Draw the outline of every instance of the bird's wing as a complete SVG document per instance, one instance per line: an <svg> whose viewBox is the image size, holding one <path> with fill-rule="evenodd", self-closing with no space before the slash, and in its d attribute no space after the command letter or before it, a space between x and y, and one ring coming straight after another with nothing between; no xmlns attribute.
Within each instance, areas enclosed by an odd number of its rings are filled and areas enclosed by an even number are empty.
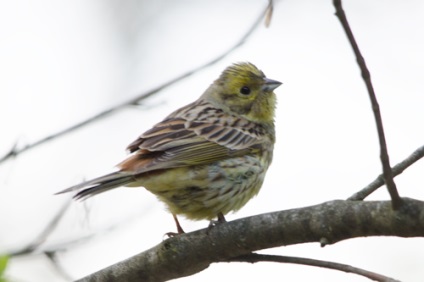
<svg viewBox="0 0 424 282"><path fill-rule="evenodd" d="M224 113L220 110L209 106L199 107L199 104L192 104L179 110L143 134L136 140L128 146L129 151L135 153L117 166L123 171L130 171L136 174L154 170L186 166L208 164L219 160L256 152L260 149L260 144L264 137L263 131L260 126L244 120ZM196 117L187 107L197 107Z"/></svg>

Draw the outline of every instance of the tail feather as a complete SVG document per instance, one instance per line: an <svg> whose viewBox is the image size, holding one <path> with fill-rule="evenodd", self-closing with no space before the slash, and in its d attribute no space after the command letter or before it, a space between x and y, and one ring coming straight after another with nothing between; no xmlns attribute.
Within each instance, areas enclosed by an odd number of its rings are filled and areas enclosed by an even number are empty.
<svg viewBox="0 0 424 282"><path fill-rule="evenodd" d="M124 185L134 181L133 175L125 172L118 171L90 180L68 188L54 194L60 194L69 192L78 191L78 193L72 197L77 200L81 199L83 200L93 196Z"/></svg>

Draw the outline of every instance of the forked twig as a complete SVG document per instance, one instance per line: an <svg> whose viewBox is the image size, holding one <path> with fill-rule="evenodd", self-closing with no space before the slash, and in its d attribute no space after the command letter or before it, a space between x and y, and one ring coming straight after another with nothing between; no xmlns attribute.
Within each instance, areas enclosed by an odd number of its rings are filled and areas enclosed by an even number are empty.
<svg viewBox="0 0 424 282"><path fill-rule="evenodd" d="M409 156L404 160L399 163L392 168L392 173L394 177L400 174L407 168L413 164L420 159L424 157L424 145L417 149ZM346 200L354 201L363 200L369 195L375 191L380 187L384 185L384 178L381 173L375 180L361 190L357 192L351 196Z"/></svg>
<svg viewBox="0 0 424 282"><path fill-rule="evenodd" d="M378 102L372 85L370 73L367 67L364 59L360 51L353 34L348 22L342 6L341 0L332 0L336 10L336 15L340 21L351 45L354 52L361 71L362 77L366 85L371 102L378 133L380 149L380 158L382 163L384 179L392 201L392 205L395 210L399 208L401 204L401 200L394 181L389 159L381 115Z"/></svg>
<svg viewBox="0 0 424 282"><path fill-rule="evenodd" d="M31 243L24 247L19 250L10 252L8 256L18 256L27 254L31 253L35 250L42 244L43 244L48 237L55 229L58 224L64 215L66 211L70 205L72 201L70 198L61 208L46 226L40 234Z"/></svg>
<svg viewBox="0 0 424 282"><path fill-rule="evenodd" d="M56 252L44 252L44 253L58 273L59 274L67 281L74 281L73 277L63 268L59 261L58 261Z"/></svg>

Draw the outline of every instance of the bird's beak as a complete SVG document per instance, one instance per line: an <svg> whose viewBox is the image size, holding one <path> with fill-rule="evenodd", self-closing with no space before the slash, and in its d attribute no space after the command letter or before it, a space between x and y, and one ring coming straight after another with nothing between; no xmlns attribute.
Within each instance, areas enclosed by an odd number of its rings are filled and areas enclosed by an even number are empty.
<svg viewBox="0 0 424 282"><path fill-rule="evenodd" d="M264 78L264 83L262 87L262 91L266 92L270 92L272 91L281 85L282 83L278 81L266 78Z"/></svg>

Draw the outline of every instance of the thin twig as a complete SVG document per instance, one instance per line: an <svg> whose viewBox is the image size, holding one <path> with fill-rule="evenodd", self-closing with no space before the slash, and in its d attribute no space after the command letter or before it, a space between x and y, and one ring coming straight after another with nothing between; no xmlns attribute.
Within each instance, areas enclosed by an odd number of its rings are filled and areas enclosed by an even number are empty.
<svg viewBox="0 0 424 282"><path fill-rule="evenodd" d="M376 123L380 147L380 158L382 163L384 179L389 193L392 200L392 205L395 210L399 208L401 204L401 200L394 181L390 164L382 121L378 102L372 85L370 73L368 69L351 30L342 6L341 0L333 0L336 11L336 15L339 19L343 27L354 52L359 66L361 70L362 77L366 85L371 103Z"/></svg>
<svg viewBox="0 0 424 282"><path fill-rule="evenodd" d="M250 254L237 257L227 260L233 262L245 262L254 263L264 261L269 262L273 262L288 263L305 265L326 268L330 269L337 270L349 273L353 273L370 279L375 281L388 282L392 282L399 281L392 278L373 272L369 271L359 268L344 264L334 262L298 257L281 256L273 255L268 255L252 253Z"/></svg>
<svg viewBox="0 0 424 282"><path fill-rule="evenodd" d="M416 150L409 156L404 160L399 163L392 168L392 173L394 177L400 174L407 168L413 164L420 159L424 157L424 145ZM379 188L384 185L384 178L381 173L375 180L361 190L357 192L351 196L347 199L353 201L364 200L368 196Z"/></svg>
<svg viewBox="0 0 424 282"><path fill-rule="evenodd" d="M201 70L218 62L242 45L243 45L261 23L264 18L272 7L272 1L269 1L268 5L261 13L257 19L247 31L234 45L212 60L177 77L157 87L130 100L116 106L110 108L72 126L41 139L31 144L29 144L19 149L14 146L10 151L0 158L0 164L9 159L25 152L47 142L64 135L102 118L125 107L138 104L143 100L180 81L192 75Z"/></svg>
<svg viewBox="0 0 424 282"><path fill-rule="evenodd" d="M265 25L268 29L269 28L273 14L273 10L274 6L273 4L273 0L269 0L269 4L266 11L265 18Z"/></svg>
<svg viewBox="0 0 424 282"><path fill-rule="evenodd" d="M50 261L58 273L67 281L73 281L76 280L72 278L70 274L66 271L58 261L56 252L43 252Z"/></svg>
<svg viewBox="0 0 424 282"><path fill-rule="evenodd" d="M64 215L69 206L72 201L73 200L69 199L56 214L46 226L43 231L39 234L35 240L26 246L19 250L10 252L8 255L11 256L18 256L27 254L31 253L35 250L42 244L43 244L50 234L53 232Z"/></svg>
<svg viewBox="0 0 424 282"><path fill-rule="evenodd" d="M81 237L68 239L54 244L45 245L43 248L43 252L48 253L57 253L69 249L74 246L83 244L100 237L110 233L118 229L118 228L122 228L128 225L133 224L133 221L140 219L140 213L135 213L134 215L128 216L123 220L119 220L118 222L112 223L110 225L100 229L95 232ZM148 210L147 206L144 210Z"/></svg>

